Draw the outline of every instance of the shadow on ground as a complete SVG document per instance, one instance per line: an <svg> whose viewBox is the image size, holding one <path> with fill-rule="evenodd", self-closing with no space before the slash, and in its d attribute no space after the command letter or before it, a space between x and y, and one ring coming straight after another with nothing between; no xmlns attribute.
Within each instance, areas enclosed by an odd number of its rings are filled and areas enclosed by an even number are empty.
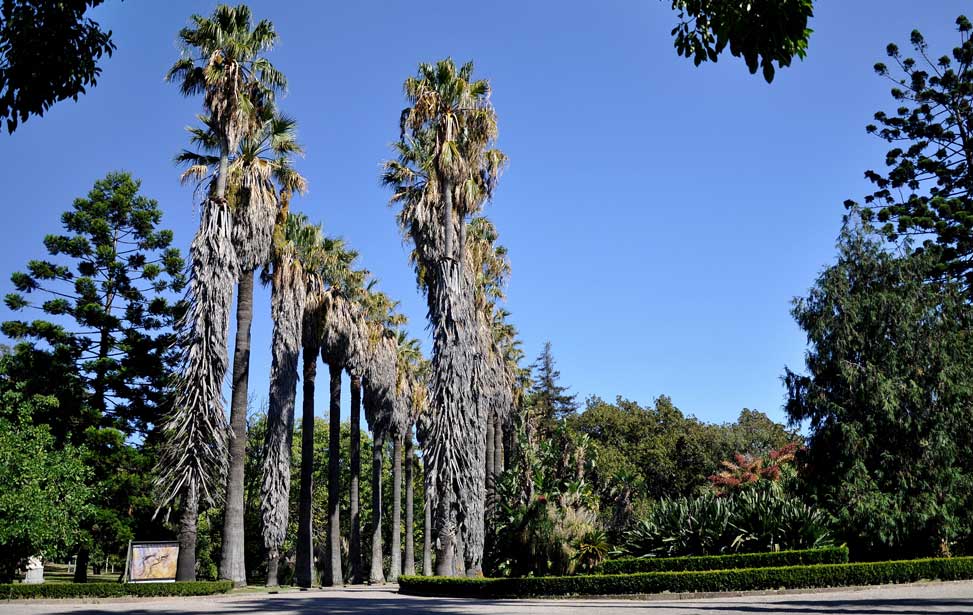
<svg viewBox="0 0 973 615"><path fill-rule="evenodd" d="M867 598L831 599L782 599L757 603L738 601L721 601L691 602L574 600L534 601L417 598L405 596L343 596L339 593L319 596L272 596L202 602L186 601L184 610L171 604L145 605L104 605L104 609L92 604L86 609L70 608L72 615L90 615L123 612L139 615L181 615L188 612L216 612L240 615L274 613L348 615L383 613L406 615L429 613L434 614L506 613L557 614L574 613L646 613L752 615L798 614L921 615L928 613L973 613L973 599L871 599Z"/></svg>

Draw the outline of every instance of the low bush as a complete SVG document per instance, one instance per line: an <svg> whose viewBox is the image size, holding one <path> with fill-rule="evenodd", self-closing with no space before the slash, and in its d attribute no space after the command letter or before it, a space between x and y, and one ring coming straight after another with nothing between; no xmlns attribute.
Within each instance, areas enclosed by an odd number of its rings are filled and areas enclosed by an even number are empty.
<svg viewBox="0 0 973 615"><path fill-rule="evenodd" d="M846 563L848 559L848 548L843 546L814 549L744 554L719 555L713 556L688 556L668 558L642 558L630 557L608 560L602 563L600 572L604 574L624 574L648 572L700 571L730 569L775 567L818 564Z"/></svg>
<svg viewBox="0 0 973 615"><path fill-rule="evenodd" d="M484 598L517 598L547 596L587 595L652 594L667 592L701 592L771 590L785 588L807 588L906 583L927 579L950 580L973 579L973 557L836 564L703 571L661 572L609 575L586 575L567 577L490 578L470 579L463 578L406 576L399 579L400 593L415 595Z"/></svg>
<svg viewBox="0 0 973 615"><path fill-rule="evenodd" d="M724 496L709 492L693 498L660 499L625 533L622 547L627 554L637 557L647 556L668 557L706 555L820 548L834 544L825 512L804 504L800 499L787 494L779 483L765 481L757 483Z"/></svg>
<svg viewBox="0 0 973 615"><path fill-rule="evenodd" d="M174 596L194 596L209 595L228 592L233 586L232 581L201 581L197 582L153 583L136 584L132 583L73 583L29 584L0 584L0 599L57 598L104 598L130 596L157 597Z"/></svg>

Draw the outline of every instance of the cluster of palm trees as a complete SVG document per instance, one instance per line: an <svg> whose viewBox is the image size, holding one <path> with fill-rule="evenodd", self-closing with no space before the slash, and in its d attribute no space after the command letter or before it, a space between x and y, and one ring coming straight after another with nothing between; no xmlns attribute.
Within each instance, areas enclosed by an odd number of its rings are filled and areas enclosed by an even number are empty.
<svg viewBox="0 0 973 615"><path fill-rule="evenodd" d="M286 78L263 56L278 40L270 21L254 22L247 6L219 6L209 18L197 15L179 34L185 52L167 75L187 95L203 95L204 112L190 132L192 147L176 157L200 195L201 223L190 248L189 310L180 325L184 366L176 381L174 409L162 428L165 435L157 482L162 507L179 501L181 546L178 579L194 579L196 524L200 503L224 502L220 577L245 585L243 512L250 335L255 274L271 286L272 350L268 418L260 492L264 542L268 555L268 585L276 585L289 514L291 453L299 359L303 359L303 414L295 582L307 587L316 581L311 506L315 385L318 356L328 366L330 389L328 519L323 584L344 584L340 529L340 403L342 372L351 376L351 532L348 551L351 582L364 582L359 495L361 410L373 435L370 583L415 573L413 518L414 431L421 446L426 490L423 573L436 574L480 574L495 479L504 466L504 440L511 414L526 383L517 336L500 304L510 266L492 223L479 213L493 192L506 158L493 144L498 130L486 80L473 80L471 63L458 68L450 59L421 67L404 85L409 105L402 115L397 159L385 163L384 182L391 187L402 230L411 243L418 285L426 294L434 339L432 361L424 360L417 340L408 337L395 302L377 290L367 271L354 268L356 253L290 207L291 198L306 191L307 183L291 163L303 151L296 138L295 122L278 111L276 97L286 86ZM404 559L399 531L393 531L388 577L382 567L382 453L390 441L392 450L392 527L400 529L403 479L406 503ZM229 367L227 334L235 286L237 305L229 421L223 406L222 386Z"/></svg>

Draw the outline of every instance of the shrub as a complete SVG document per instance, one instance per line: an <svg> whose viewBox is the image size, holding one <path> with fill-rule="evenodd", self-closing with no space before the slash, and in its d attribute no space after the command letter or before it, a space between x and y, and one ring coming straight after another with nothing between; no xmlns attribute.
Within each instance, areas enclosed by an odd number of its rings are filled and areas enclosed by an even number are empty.
<svg viewBox="0 0 973 615"><path fill-rule="evenodd" d="M630 557L604 561L600 571L604 574L626 574L644 572L664 572L718 570L729 569L775 567L801 565L843 563L848 562L848 548L843 546L805 550L783 551L778 552L708 556L688 556L669 558L640 558Z"/></svg>
<svg viewBox="0 0 973 615"><path fill-rule="evenodd" d="M807 588L906 583L927 579L950 580L973 579L973 557L946 559L930 559L861 563L681 572L657 572L619 575L587 575L568 577L484 578L478 579L406 576L399 579L399 593L415 595L484 598L516 598L546 596L589 595L652 594L666 592L701 592L771 590L783 588Z"/></svg>
<svg viewBox="0 0 973 615"><path fill-rule="evenodd" d="M639 520L631 530L625 534L625 552L635 556L653 556L666 557L688 555L704 555L719 554L730 548L737 534L731 524L732 514L731 510L732 500L728 498L721 498L709 493L695 498L664 499L657 502L645 517Z"/></svg>
<svg viewBox="0 0 973 615"><path fill-rule="evenodd" d="M125 584L121 583L83 583L0 584L0 599L55 598L104 598L128 596L156 597L171 596L194 596L209 595L228 592L233 586L232 581L200 581L193 582Z"/></svg>
<svg viewBox="0 0 973 615"><path fill-rule="evenodd" d="M809 549L832 545L832 538L825 513L785 494L778 483L763 481L724 498L710 492L694 498L662 499L625 535L624 551L631 555L664 557Z"/></svg>

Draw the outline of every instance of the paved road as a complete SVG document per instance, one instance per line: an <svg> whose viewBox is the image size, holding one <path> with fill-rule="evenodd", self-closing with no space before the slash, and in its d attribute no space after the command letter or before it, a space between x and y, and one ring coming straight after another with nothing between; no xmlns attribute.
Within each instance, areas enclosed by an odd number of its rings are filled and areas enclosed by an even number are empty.
<svg viewBox="0 0 973 615"><path fill-rule="evenodd" d="M273 613L286 613L302 615L360 615L376 613L403 615L503 614L564 615L571 613L622 615L808 615L831 613L871 615L897 614L922 615L929 613L973 613L973 581L834 591L816 593L677 600L667 599L633 600L558 600L488 601L407 597L378 588L279 594L275 595L247 594L206 598L148 599L134 601L90 603L0 603L0 615L31 615L69 613L76 615L94 615L104 613L132 613L142 615L178 615L186 613L221 613L239 615L263 615Z"/></svg>

